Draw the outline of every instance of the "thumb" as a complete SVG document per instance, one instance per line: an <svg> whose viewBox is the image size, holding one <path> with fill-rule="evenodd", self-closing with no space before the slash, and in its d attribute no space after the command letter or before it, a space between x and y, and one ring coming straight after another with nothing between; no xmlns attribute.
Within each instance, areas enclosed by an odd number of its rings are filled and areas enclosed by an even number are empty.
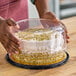
<svg viewBox="0 0 76 76"><path fill-rule="evenodd" d="M6 20L6 22L9 26L13 26L19 29L19 25L13 20L15 19L10 18Z"/></svg>

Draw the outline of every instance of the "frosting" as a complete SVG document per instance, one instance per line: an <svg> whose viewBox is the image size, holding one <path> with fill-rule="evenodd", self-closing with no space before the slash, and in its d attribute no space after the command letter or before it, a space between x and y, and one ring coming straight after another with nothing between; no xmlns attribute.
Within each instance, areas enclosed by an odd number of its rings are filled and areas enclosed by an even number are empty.
<svg viewBox="0 0 76 76"><path fill-rule="evenodd" d="M59 51L63 51L64 41L64 39L61 31L57 31L46 29L29 29L27 30L18 32L17 34L16 32L16 36L20 39L21 45L20 43L22 53L43 53L47 52L50 53L54 53Z"/></svg>

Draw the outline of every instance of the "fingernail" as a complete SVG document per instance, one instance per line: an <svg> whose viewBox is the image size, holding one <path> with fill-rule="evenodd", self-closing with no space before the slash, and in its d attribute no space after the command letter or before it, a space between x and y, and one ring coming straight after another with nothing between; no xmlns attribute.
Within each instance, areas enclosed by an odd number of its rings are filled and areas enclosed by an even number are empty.
<svg viewBox="0 0 76 76"><path fill-rule="evenodd" d="M68 36L67 38L69 39L71 37Z"/></svg>
<svg viewBox="0 0 76 76"><path fill-rule="evenodd" d="M15 51L16 54L18 54L18 51Z"/></svg>
<svg viewBox="0 0 76 76"><path fill-rule="evenodd" d="M19 30L20 26L17 24L18 25L16 25Z"/></svg>
<svg viewBox="0 0 76 76"><path fill-rule="evenodd" d="M20 40L16 43L20 44Z"/></svg>
<svg viewBox="0 0 76 76"><path fill-rule="evenodd" d="M9 53L9 57L10 56L13 54Z"/></svg>
<svg viewBox="0 0 76 76"><path fill-rule="evenodd" d="M21 47L17 47L20 49L21 49Z"/></svg>
<svg viewBox="0 0 76 76"><path fill-rule="evenodd" d="M68 39L67 42L68 43L69 43Z"/></svg>

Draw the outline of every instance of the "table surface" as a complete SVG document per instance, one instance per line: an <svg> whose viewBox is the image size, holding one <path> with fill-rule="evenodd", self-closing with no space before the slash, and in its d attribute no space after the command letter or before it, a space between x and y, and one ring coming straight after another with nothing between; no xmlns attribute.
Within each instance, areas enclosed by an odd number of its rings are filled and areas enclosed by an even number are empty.
<svg viewBox="0 0 76 76"><path fill-rule="evenodd" d="M2 45L0 43L0 76L76 76L76 17L71 17L73 18L70 18L62 20L62 21L66 26L67 27L70 38L70 43L68 45L68 51L70 55L70 59L69 60L66 64L59 67L53 68L53 69L39 70L34 70L19 68L14 66L8 63L5 58L6 52Z"/></svg>

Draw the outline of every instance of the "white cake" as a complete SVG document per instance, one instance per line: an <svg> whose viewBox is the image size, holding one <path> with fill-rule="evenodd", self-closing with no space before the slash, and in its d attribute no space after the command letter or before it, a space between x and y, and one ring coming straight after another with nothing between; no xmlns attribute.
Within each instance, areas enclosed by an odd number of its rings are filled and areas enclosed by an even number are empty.
<svg viewBox="0 0 76 76"><path fill-rule="evenodd" d="M62 32L60 32L48 29L30 29L23 31L18 31L20 32L16 33L16 36L20 39L21 43L20 42L21 48L22 53L29 53L27 54L32 53L46 53L46 52L50 53L54 53L60 51L64 51L62 50L64 46L64 41L63 37Z"/></svg>

